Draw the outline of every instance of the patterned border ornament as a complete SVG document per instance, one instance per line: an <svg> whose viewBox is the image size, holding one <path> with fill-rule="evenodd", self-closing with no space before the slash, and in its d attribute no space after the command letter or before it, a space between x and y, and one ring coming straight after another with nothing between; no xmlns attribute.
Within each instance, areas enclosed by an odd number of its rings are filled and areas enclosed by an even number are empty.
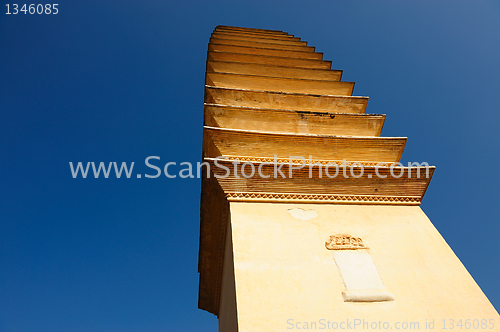
<svg viewBox="0 0 500 332"><path fill-rule="evenodd" d="M230 161L251 162L275 162L279 164L285 164L289 165L290 161L294 164L303 165L301 164L309 165L311 161L314 165L315 164L319 163L323 165L331 164L332 165L336 164L340 166L347 165L345 166L350 166L354 164L360 164L366 166L390 167L393 163L387 162L375 162L353 161L331 160L323 160L315 159L311 160L307 159L295 159L279 158L257 157L235 156L222 156ZM394 163L396 165L398 163Z"/></svg>
<svg viewBox="0 0 500 332"><path fill-rule="evenodd" d="M297 201L304 200L320 202L371 203L383 203L409 205L420 205L421 198L414 196L386 196L364 195L345 195L323 194L272 193L235 192L234 192L227 192L226 197L231 201L270 201L274 200L281 201Z"/></svg>

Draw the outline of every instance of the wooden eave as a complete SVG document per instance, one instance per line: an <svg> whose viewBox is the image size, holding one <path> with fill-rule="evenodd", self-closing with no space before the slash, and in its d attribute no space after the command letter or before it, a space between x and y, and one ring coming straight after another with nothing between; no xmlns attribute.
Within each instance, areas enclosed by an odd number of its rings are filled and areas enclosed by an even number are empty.
<svg viewBox="0 0 500 332"><path fill-rule="evenodd" d="M244 40L258 42L262 42L275 44L288 45L294 45L307 46L307 42L298 40L287 40L268 38L259 38L259 36L238 35L238 34L222 32L213 32L210 37L223 39L222 38L235 40Z"/></svg>
<svg viewBox="0 0 500 332"><path fill-rule="evenodd" d="M231 39L220 38L214 37L210 37L210 43L215 44L221 44L235 46L240 46L262 48L267 48L289 50L295 51L314 52L316 48L311 46L297 45L285 45L273 43L264 42L260 41L258 42L254 41Z"/></svg>
<svg viewBox="0 0 500 332"><path fill-rule="evenodd" d="M300 41L300 38L296 37L292 35L288 35L284 34L280 35L274 34L267 34L251 32L235 31L221 29L219 30L214 30L214 33L223 33L237 35L254 37L265 38L284 40L287 40Z"/></svg>
<svg viewBox="0 0 500 332"><path fill-rule="evenodd" d="M316 80L292 78L286 78L263 76L239 74L226 73L206 72L206 85L227 88L235 88L255 90L280 92L281 91L287 91L291 93L299 93L325 95L334 95L351 96L354 88L354 82L336 81Z"/></svg>
<svg viewBox="0 0 500 332"><path fill-rule="evenodd" d="M208 51L208 59L213 60L236 62L240 62L262 64L286 66L304 68L308 68L331 69L331 61L312 59L298 58L278 56L268 56L260 54L249 54L215 51Z"/></svg>
<svg viewBox="0 0 500 332"><path fill-rule="evenodd" d="M211 104L205 104L205 125L212 127L220 127L229 129L263 131L279 133L297 133L345 136L380 136L381 131L385 120L386 115L368 114L356 114L325 112L271 109L267 108L261 108L239 107Z"/></svg>
<svg viewBox="0 0 500 332"><path fill-rule="evenodd" d="M206 68L207 72L229 73L236 74L240 74L275 77L317 80L334 81L341 81L342 70L335 70L315 68L305 68L285 66L271 65L253 63L231 62L225 61L207 60L207 64Z"/></svg>
<svg viewBox="0 0 500 332"><path fill-rule="evenodd" d="M278 133L210 127L204 126L204 140L209 144L214 144L218 151L205 151L205 157L231 156L236 157L256 157L270 159L275 157L287 159L292 156L301 156L306 159L311 155L314 160L335 161L342 160L372 163L382 162L389 163L399 162L404 149L407 138L403 137L370 137L348 136L333 136L309 134Z"/></svg>
<svg viewBox="0 0 500 332"><path fill-rule="evenodd" d="M224 30L248 32L254 32L271 34L286 35L290 35L286 32L278 30L266 29L249 28L243 27L234 27L230 26L218 25L215 29L215 30L224 29Z"/></svg>
<svg viewBox="0 0 500 332"><path fill-rule="evenodd" d="M213 30L214 31L223 31L241 34L246 34L259 35L270 36L285 37L289 37L287 38L293 37L298 38L293 35L283 32L263 31L258 31L246 29L230 29L223 27L218 27Z"/></svg>
<svg viewBox="0 0 500 332"><path fill-rule="evenodd" d="M255 107L266 107L276 109L290 109L302 111L328 112L343 113L364 113L368 102L368 97L352 96L343 96L321 95L297 93L279 92L222 88L205 85L205 102L214 104L218 104L232 106Z"/></svg>
<svg viewBox="0 0 500 332"><path fill-rule="evenodd" d="M251 54L282 57L303 59L322 60L323 56L323 53L315 52L304 51L290 50L279 49L267 47L266 48L262 47L257 48L257 47L242 46L222 44L209 43L208 51L212 51L234 53Z"/></svg>
<svg viewBox="0 0 500 332"><path fill-rule="evenodd" d="M435 166L429 166L428 178L424 168L420 168L420 176L417 177L418 167L394 167L392 173L402 177L391 177L391 167L377 167L378 175L374 166L365 166L361 177L353 177L348 166L346 168L346 178L340 166L338 176L330 178L325 174L324 165L322 169L322 178L319 177L319 166L312 166L310 172L308 164L300 169L293 169L290 177L288 162L282 166L281 171L286 178L276 171L276 167L271 163L253 162L256 171L262 163L261 172L265 177L256 176L245 178L239 172L237 177L233 173L234 165L230 160L217 160L219 166L215 165L215 158L207 158L203 159L210 164L211 176L215 176L219 184L229 200L248 200L273 201L304 202L309 200L310 202L329 203L336 202L362 204L377 204L420 205L429 183L435 170ZM359 167L353 167L353 175L360 176L361 172ZM295 195L297 197L286 197L270 195L264 198L264 194ZM329 167L329 176L335 176L335 168ZM229 168L232 172L226 177L227 172L222 166ZM249 194L251 195L232 195L237 193ZM246 172L250 173L251 168L247 167Z"/></svg>

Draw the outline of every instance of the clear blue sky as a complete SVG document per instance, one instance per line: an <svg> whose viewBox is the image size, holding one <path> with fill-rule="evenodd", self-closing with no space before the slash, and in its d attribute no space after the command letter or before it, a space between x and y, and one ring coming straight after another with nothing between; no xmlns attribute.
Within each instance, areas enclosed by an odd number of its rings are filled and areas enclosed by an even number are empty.
<svg viewBox="0 0 500 332"><path fill-rule="evenodd" d="M409 136L403 161L426 161L438 167L421 206L498 310L500 306L499 192L500 58L500 1L353 0L339 1L62 1L57 15L5 15L5 0L0 20L0 331L98 332L217 331L217 318L197 308L200 179L99 178L73 179L68 162L135 162L134 174L148 171L143 160L148 156L160 156L159 166L169 161L199 161L201 154L204 75L207 45L211 31L218 24L283 30L303 38L333 62L333 69L344 69L344 80L356 82L355 95L369 96L368 113L387 113L383 136Z"/></svg>

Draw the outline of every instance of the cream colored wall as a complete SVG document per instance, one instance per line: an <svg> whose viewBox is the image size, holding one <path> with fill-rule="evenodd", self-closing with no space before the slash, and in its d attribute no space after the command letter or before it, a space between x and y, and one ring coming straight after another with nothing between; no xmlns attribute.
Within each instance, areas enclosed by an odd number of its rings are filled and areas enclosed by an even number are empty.
<svg viewBox="0 0 500 332"><path fill-rule="evenodd" d="M391 328L404 327L404 323L418 322L421 331L426 329L426 323L434 322L434 330L442 330L444 318L449 331L449 319L460 320L487 319L487 328L468 329L472 331L500 331L500 320L498 314L464 267L421 209L417 206L302 204L230 202L238 326L241 332L280 331L313 328L311 322L316 322L316 329L320 330L328 322L344 323L344 329L349 329L348 319L352 330L355 319L360 323L387 322ZM395 296L395 302L349 303L343 301L342 293L345 289L341 276L334 260L334 252L325 248L325 242L332 234L345 233L361 238L369 247L368 251L386 288ZM318 216L309 220L294 218L287 210L295 208L317 211ZM489 329L491 325L489 319L493 319L494 329ZM457 327L456 331L468 331Z"/></svg>

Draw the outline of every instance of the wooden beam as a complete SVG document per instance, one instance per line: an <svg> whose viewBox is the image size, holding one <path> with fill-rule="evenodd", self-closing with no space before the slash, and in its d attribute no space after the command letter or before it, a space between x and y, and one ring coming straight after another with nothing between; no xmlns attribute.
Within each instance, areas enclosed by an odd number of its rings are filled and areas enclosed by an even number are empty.
<svg viewBox="0 0 500 332"><path fill-rule="evenodd" d="M273 43L275 44L264 42L257 42L245 40L218 38L212 37L209 42L215 44L220 44L236 46L240 46L260 48L268 48L288 50L310 52L314 52L315 47L298 45L285 45L279 44Z"/></svg>
<svg viewBox="0 0 500 332"><path fill-rule="evenodd" d="M282 110L263 108L235 107L209 104L205 104L205 125L213 127L219 127L228 129L262 131L280 133L358 136L380 136L381 131L385 120L385 115L365 114L353 114L307 111Z"/></svg>
<svg viewBox="0 0 500 332"><path fill-rule="evenodd" d="M354 162L377 163L390 163L399 162L407 139L403 137L371 137L337 136L303 134L275 133L209 127L204 126L204 140L213 142L222 156L243 157L254 157L271 159L275 158L287 159L292 156L301 156L306 159L311 155L313 160L329 161L340 161L344 160ZM220 156L206 154L205 157L215 158Z"/></svg>
<svg viewBox="0 0 500 332"><path fill-rule="evenodd" d="M226 52L233 53L252 54L268 56L283 57L292 58L309 59L322 60L323 56L323 53L314 52L300 51L288 50L269 48L259 48L242 46L238 46L219 44L214 44L210 43L208 49L209 51Z"/></svg>
<svg viewBox="0 0 500 332"><path fill-rule="evenodd" d="M206 85L227 88L249 89L253 90L283 92L300 93L330 95L338 95L351 96L353 91L354 86L354 82L315 80L288 78L282 78L263 76L236 74L222 73L206 72Z"/></svg>
<svg viewBox="0 0 500 332"><path fill-rule="evenodd" d="M233 37L245 38L249 40L260 40L268 42L278 42L284 44L290 44L295 45L307 43L299 38L281 38L273 36L254 35L246 34L242 34L230 32L220 32L216 31L211 34L212 37L225 36L229 38L235 39Z"/></svg>
<svg viewBox="0 0 500 332"><path fill-rule="evenodd" d="M348 96L333 96L275 92L269 92L250 90L221 88L205 86L205 103L233 106L282 109L305 111L345 113L364 113L368 102L368 97Z"/></svg>
<svg viewBox="0 0 500 332"><path fill-rule="evenodd" d="M286 32L278 30L264 29L253 28L241 27L237 27L229 26L219 25L214 29L217 30L221 29L225 30L234 31L252 32L256 32L272 34L279 34L290 35Z"/></svg>
<svg viewBox="0 0 500 332"><path fill-rule="evenodd" d="M206 72L211 72L224 73L241 74L262 76L290 78L332 81L341 81L342 70L319 69L313 68L305 68L282 66L235 62L207 60Z"/></svg>
<svg viewBox="0 0 500 332"><path fill-rule="evenodd" d="M419 205L431 180L435 167L429 166L428 178L425 168L421 168L418 176L417 167L394 168L393 172L397 177L392 176L390 167L379 167L376 172L375 167L364 167L362 175L359 167L353 167L351 172L350 166L346 166L346 171L344 176L344 168L340 166L338 174L334 177L336 171L335 167L329 167L328 173L331 177L327 176L322 165L322 177L319 177L319 166L314 166L311 170L311 176L308 165L300 169L293 169L290 179L289 165L285 164L280 170L286 178L276 172L274 164L254 162L255 176L244 178L241 173L241 163L236 177L234 173L234 164L228 160L218 160L219 165L229 168L229 173L219 166L215 165L213 158L204 158L210 165L210 171L217 176L217 180L229 201L251 201L284 202L362 204L386 204ZM251 174L251 167L245 167L246 175ZM262 178L258 173L258 168L262 163L261 170Z"/></svg>
<svg viewBox="0 0 500 332"><path fill-rule="evenodd" d="M300 40L300 38L287 34L272 34L259 32L241 31L232 30L224 29L215 29L214 32L219 32L236 34L241 35L256 36L260 36L273 38L278 39L296 39Z"/></svg>
<svg viewBox="0 0 500 332"><path fill-rule="evenodd" d="M207 57L210 60L214 60L234 62L239 62L263 64L306 68L331 69L331 61L309 59L284 57L247 54L236 53L220 52L209 51Z"/></svg>
<svg viewBox="0 0 500 332"><path fill-rule="evenodd" d="M305 41L288 40L284 40L268 38L260 38L257 36L245 36L229 33L215 32L210 35L214 38L222 39L239 40L244 40L248 41L268 43L286 45L307 46L307 42Z"/></svg>

